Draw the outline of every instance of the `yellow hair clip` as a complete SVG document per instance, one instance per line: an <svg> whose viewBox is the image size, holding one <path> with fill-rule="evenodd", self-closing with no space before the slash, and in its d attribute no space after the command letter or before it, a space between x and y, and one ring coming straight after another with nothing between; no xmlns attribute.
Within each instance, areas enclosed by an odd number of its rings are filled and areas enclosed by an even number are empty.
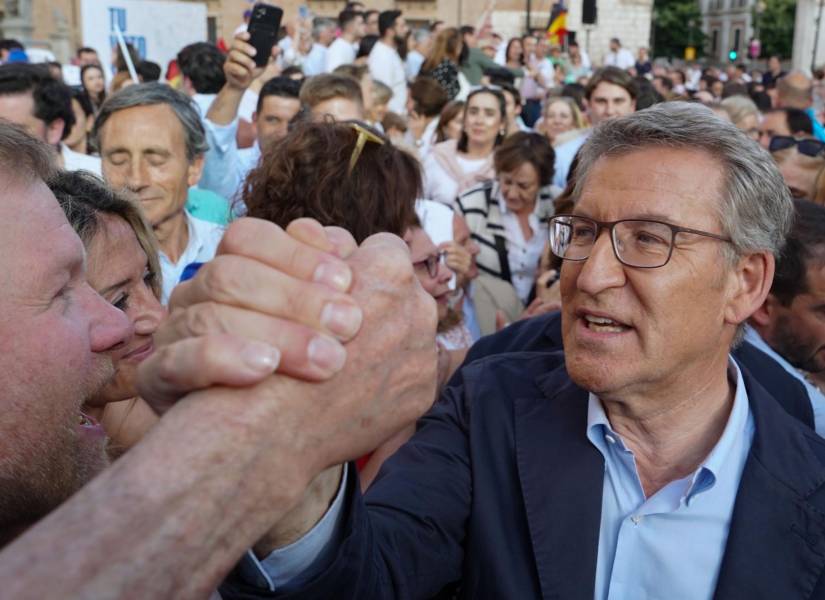
<svg viewBox="0 0 825 600"><path fill-rule="evenodd" d="M358 136L349 163L348 174L351 174L360 156L367 141L373 142L382 145L386 142L384 140L356 122L350 122L349 124L358 134Z"/></svg>

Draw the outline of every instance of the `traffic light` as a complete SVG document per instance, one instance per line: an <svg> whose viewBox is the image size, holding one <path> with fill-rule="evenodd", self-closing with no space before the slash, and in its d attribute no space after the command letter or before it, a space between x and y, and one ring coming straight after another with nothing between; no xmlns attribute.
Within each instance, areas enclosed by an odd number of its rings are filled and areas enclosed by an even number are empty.
<svg viewBox="0 0 825 600"><path fill-rule="evenodd" d="M728 59L732 62L736 61L738 54L738 53L735 49L731 49L728 54Z"/></svg>

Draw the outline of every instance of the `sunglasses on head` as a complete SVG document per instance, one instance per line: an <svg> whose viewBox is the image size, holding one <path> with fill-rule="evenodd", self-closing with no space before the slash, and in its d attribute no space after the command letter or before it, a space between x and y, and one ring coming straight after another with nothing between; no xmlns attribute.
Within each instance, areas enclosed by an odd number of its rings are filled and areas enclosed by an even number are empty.
<svg viewBox="0 0 825 600"><path fill-rule="evenodd" d="M791 136L773 136L770 141L769 146L769 150L771 153L787 149L796 146L799 153L810 157L817 157L825 151L825 143L816 139L804 139L798 140Z"/></svg>

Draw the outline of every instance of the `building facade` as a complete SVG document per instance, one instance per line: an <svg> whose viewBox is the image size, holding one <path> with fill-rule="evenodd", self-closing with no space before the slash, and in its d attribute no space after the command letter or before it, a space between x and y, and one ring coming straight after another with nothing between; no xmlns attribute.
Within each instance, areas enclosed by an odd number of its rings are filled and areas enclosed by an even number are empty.
<svg viewBox="0 0 825 600"><path fill-rule="evenodd" d="M734 50L738 57L746 57L749 41L754 35L753 11L756 0L699 0L702 14L703 31L707 36L706 54L712 61L725 62L729 60L729 53Z"/></svg>
<svg viewBox="0 0 825 600"><path fill-rule="evenodd" d="M58 60L65 62L71 58L76 48L82 45L81 0L6 0L0 4L0 35L18 38L28 46L38 46L52 51ZM600 64L610 38L617 37L633 52L649 43L653 0L598 0L598 19L594 25L581 25L582 0L568 1L568 29L574 32L581 46L587 50L595 64ZM452 26L467 24L476 25L482 17L486 3L482 0L366 0L365 4L378 10L400 9L412 26L425 26L439 19ZM207 28L209 40L217 42L221 38L230 43L235 30L242 21L242 14L254 4L253 0L182 0L203 3L207 8ZM493 29L505 38L522 34L527 28L527 0L497 0L492 17ZM314 15L334 18L346 3L342 0L269 0L285 9L285 19L296 19L300 6L306 5ZM554 0L531 0L530 28L545 29ZM743 0L722 0L738 2Z"/></svg>

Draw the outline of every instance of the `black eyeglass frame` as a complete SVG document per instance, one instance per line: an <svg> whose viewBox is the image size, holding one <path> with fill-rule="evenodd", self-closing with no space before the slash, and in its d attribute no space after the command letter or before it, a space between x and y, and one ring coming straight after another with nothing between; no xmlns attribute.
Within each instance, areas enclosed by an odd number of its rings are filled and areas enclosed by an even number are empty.
<svg viewBox="0 0 825 600"><path fill-rule="evenodd" d="M442 250L434 254L428 255L426 259L419 261L413 263L413 267L417 268L421 266L425 267L430 278L436 278L438 274L438 268L441 262L446 255L446 250Z"/></svg>
<svg viewBox="0 0 825 600"><path fill-rule="evenodd" d="M677 233L687 233L706 237L728 243L734 243L730 238L709 232L679 226L669 223L652 219L625 219L609 222L605 222L578 215L562 214L551 217L548 221L548 238L551 252L556 256L564 260L580 262L588 259L601 233L605 229L609 231L611 244L615 258L622 264L629 267L644 269L661 268L669 262L674 250ZM619 256L615 234L615 226L625 222L640 222L653 223L668 227L672 233L667 256L662 264L653 266L642 266L628 263ZM561 256L554 251L552 240L553 232L553 226L556 221L564 218L585 220L594 223L597 227L591 249L585 257L579 258L572 258ZM558 221L569 226L570 224L563 221Z"/></svg>

